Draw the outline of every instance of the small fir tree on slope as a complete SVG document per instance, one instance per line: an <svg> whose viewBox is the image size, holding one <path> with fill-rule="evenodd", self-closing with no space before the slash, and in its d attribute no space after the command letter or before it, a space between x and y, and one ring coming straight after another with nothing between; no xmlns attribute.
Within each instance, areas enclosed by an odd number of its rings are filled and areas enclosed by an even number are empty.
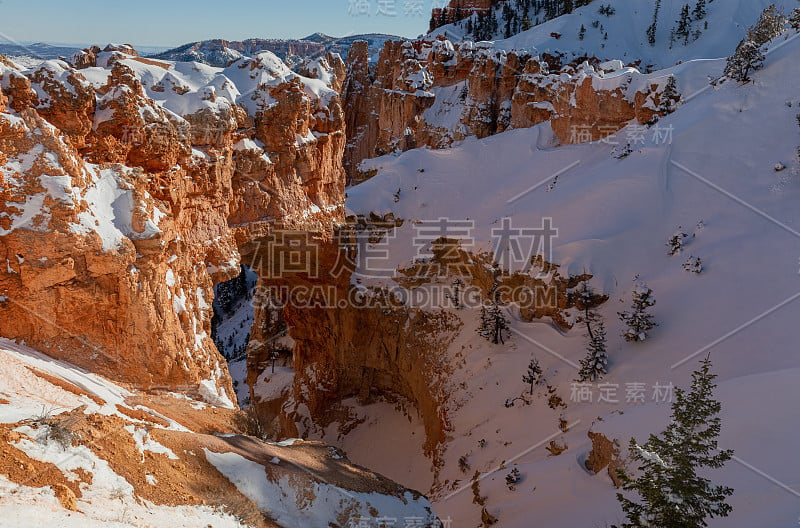
<svg viewBox="0 0 800 528"><path fill-rule="evenodd" d="M541 379L542 374L542 370L538 363L538 361L536 358L532 358L528 366L528 369L526 373L522 378L523 382L530 386L530 394L533 394L534 385L538 383Z"/></svg>
<svg viewBox="0 0 800 528"><path fill-rule="evenodd" d="M632 294L632 309L628 311L618 313L620 320L626 324L627 328L623 334L623 337L630 342L644 341L647 337L647 332L658 325L653 320L653 316L647 312L648 308L654 306L656 302L653 295L653 291L645 283L637 283L634 288Z"/></svg>
<svg viewBox="0 0 800 528"><path fill-rule="evenodd" d="M677 254L680 254L683 248L684 239L688 238L688 234L682 232L682 227L679 225L677 231L669 238L667 243L668 251L668 256L673 256Z"/></svg>
<svg viewBox="0 0 800 528"><path fill-rule="evenodd" d="M670 75L664 90L660 96L659 110L665 114L669 114L675 111L682 98L682 96L678 90L676 80L674 75Z"/></svg>
<svg viewBox="0 0 800 528"><path fill-rule="evenodd" d="M680 18L676 22L677 26L674 32L675 37L682 37L684 40L683 44L687 46L691 28L691 18L689 14L689 5L685 4L681 11Z"/></svg>
<svg viewBox="0 0 800 528"><path fill-rule="evenodd" d="M606 333L604 323L598 315L596 321L586 324L591 330L588 336L589 340L587 344L587 354L580 362L580 370L578 376L578 382L595 382L601 380L607 373Z"/></svg>
<svg viewBox="0 0 800 528"><path fill-rule="evenodd" d="M638 465L640 475L634 478L620 471L623 489L631 495L638 495L639 502L618 492L617 497L627 518L621 528L657 527L662 528L705 528L707 518L726 517L732 509L725 499L734 493L732 488L714 484L708 479L698 475L698 471L721 468L732 456L732 450L719 451L717 439L721 428L720 411L722 406L713 396L715 375L710 373L711 363L707 357L692 375L692 385L688 392L675 388L675 400L672 405L672 422L659 436L652 435L644 445L639 446L633 438L630 443L632 458Z"/></svg>
<svg viewBox="0 0 800 528"><path fill-rule="evenodd" d="M481 311L481 324L478 330L479 334L494 344L503 344L510 330L509 321L503 312L502 308L503 304L500 300L498 291L496 292L497 285L496 284L491 293L492 301L490 307L482 306Z"/></svg>
<svg viewBox="0 0 800 528"><path fill-rule="evenodd" d="M588 341L586 349L588 354L580 361L580 369L578 375L578 382L595 382L603 378L607 371L606 333L602 317L592 308L600 303L600 297L592 291L588 284L584 282L579 293L584 312L584 322L586 326Z"/></svg>

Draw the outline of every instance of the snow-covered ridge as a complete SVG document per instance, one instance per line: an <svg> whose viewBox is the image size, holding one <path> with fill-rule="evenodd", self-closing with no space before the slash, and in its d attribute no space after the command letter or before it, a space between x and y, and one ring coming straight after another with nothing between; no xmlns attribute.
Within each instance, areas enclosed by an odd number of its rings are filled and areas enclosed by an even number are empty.
<svg viewBox="0 0 800 528"><path fill-rule="evenodd" d="M295 79L307 87L306 95L321 102L324 107L335 93L330 88L331 79L324 80L307 78L296 74L274 54L268 51L263 51L251 57L242 57L226 68L219 68L196 62L171 62L127 56L118 52L103 52L98 55L98 66L83 69L79 71L97 89L101 89L106 83L111 72L109 61L122 64L131 69L144 88L147 96L160 105L180 116L184 116L204 110L221 111L230 106L240 104L247 108L253 116L267 108L273 101L269 96L270 89ZM324 62L324 58L318 60Z"/></svg>

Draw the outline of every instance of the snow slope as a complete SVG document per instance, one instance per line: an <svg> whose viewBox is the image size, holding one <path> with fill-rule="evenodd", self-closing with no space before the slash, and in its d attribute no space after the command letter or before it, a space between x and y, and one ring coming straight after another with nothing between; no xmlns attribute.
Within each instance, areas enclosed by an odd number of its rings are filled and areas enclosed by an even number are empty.
<svg viewBox="0 0 800 528"><path fill-rule="evenodd" d="M670 406L652 395L656 384L686 387L699 358L710 352L720 384L717 394L723 404L722 448L733 448L737 457L711 477L736 489L731 518L711 521L709 526L782 528L796 524L800 507L800 479L793 463L797 432L798 368L796 321L800 313L800 213L796 206L800 197L800 130L795 116L800 110L798 59L800 40L791 30L774 42L764 69L755 74L754 83L743 86L730 82L702 89L701 78L718 74L720 61L694 61L675 69L680 91L688 98L677 111L646 131L631 125L606 143L557 146L547 125L505 133L482 140L468 140L448 151L417 150L367 161L363 167L379 169L376 177L349 190L348 208L355 214L389 213L407 221L390 240L389 255L377 268L394 267L414 258L415 221L443 218L474 220L474 250L492 248L492 229L509 217L515 226L539 227L548 216L558 230L552 256L563 272L594 274L591 285L611 298L601 309L609 335L610 372L604 381L616 387L616 402L598 402L599 386L592 386L592 403L571 398L576 364L584 355L585 340L579 327L564 334L547 321L524 323L511 308L513 337L507 346L491 345L477 335L478 316L471 310L457 311L466 328L449 348L453 361L465 349L465 363L450 382L461 387L440 486L433 490L432 501L440 518L452 517L456 526L478 526L481 512L472 502L470 478L475 469L482 473L481 494L487 495L487 509L506 527L529 527L531 518L546 527L605 526L623 519L608 475L592 475L581 465L591 446L586 433L593 427L625 442L633 435L642 441L665 426ZM375 469L424 491L433 484L432 471L408 472L395 461L408 459L407 468L426 465L413 442L404 447L405 432L390 436L398 417L392 409L366 408L358 412L386 416L369 422L370 438L384 438L386 443L340 440L355 461L368 460ZM657 303L652 310L659 325L644 343L625 343L617 312L628 308L635 276L652 286ZM505 408L503 402L525 391L521 378L532 355L539 359L547 381L568 406L554 411L546 405L544 389L538 388L533 404ZM679 226L690 236L681 255L668 256L666 242ZM751 24L760 7L716 0L710 7L721 9L742 7L742 24ZM689 256L701 257L706 270L698 275L683 271L682 264ZM515 466L524 476L516 491L507 490L505 476ZM626 401L626 389L644 383L644 402ZM545 446L553 440L570 448L559 456L548 456ZM621 146L631 142L633 154L617 160ZM561 417L571 426L566 434L557 427ZM459 471L458 458L468 460L469 471Z"/></svg>
<svg viewBox="0 0 800 528"><path fill-rule="evenodd" d="M598 0L571 13L546 22L506 39L496 40L496 47L503 49L535 49L540 53L565 53L568 57L595 56L603 60L620 59L627 63L642 60L642 68L651 65L656 69L668 67L682 61L703 58L718 58L730 55L747 30L758 18L763 9L773 3L787 13L799 5L793 0L718 0L708 3L706 20L693 22L693 30L701 29L702 35L697 41L690 38L690 44L676 43L670 48L670 32L676 25L682 7L688 3L691 10L697 2L686 0L662 0L658 20L655 47L648 44L646 32L653 20L655 0ZM432 36L441 34L452 40L460 40L464 35L464 30L452 24L433 31ZM611 16L602 15L597 11L601 5L612 5L616 12ZM584 40L578 37L582 24L586 29ZM559 34L559 38L552 37L553 32ZM703 28L707 20L708 30ZM592 27L597 20L598 28ZM603 40L606 32L609 39Z"/></svg>

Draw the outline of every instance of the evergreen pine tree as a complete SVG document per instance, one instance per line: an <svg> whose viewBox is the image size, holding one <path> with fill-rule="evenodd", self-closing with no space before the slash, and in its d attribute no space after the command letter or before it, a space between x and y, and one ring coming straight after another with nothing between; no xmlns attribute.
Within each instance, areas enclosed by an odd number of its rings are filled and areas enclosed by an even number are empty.
<svg viewBox="0 0 800 528"><path fill-rule="evenodd" d="M675 30L674 34L676 38L684 38L684 45L687 45L691 29L691 19L689 13L689 5L685 4L682 9L679 20L677 22L677 27Z"/></svg>
<svg viewBox="0 0 800 528"><path fill-rule="evenodd" d="M585 281L578 293L579 297L577 304L584 312L583 320L587 330L586 336L589 340L586 347L587 355L580 363L581 367L578 376L578 382L590 381L594 382L600 380L607 372L606 333L602 317L593 309L602 302L601 297L593 292Z"/></svg>
<svg viewBox="0 0 800 528"><path fill-rule="evenodd" d="M684 262L682 266L685 271L691 272L696 274L700 274L703 270L701 258L697 257L690 256L688 260Z"/></svg>
<svg viewBox="0 0 800 528"><path fill-rule="evenodd" d="M706 0L698 0L696 5L692 13L694 19L699 21L704 19L707 15L706 6Z"/></svg>
<svg viewBox="0 0 800 528"><path fill-rule="evenodd" d="M447 294L448 298L452 301L453 305L457 309L463 309L463 304L461 300L462 294L462 287L464 286L464 282L460 278L456 278L452 284L453 288L451 292Z"/></svg>
<svg viewBox="0 0 800 528"><path fill-rule="evenodd" d="M269 355L269 359L271 362L271 371L274 375L276 362L280 357L280 353L276 350L272 350Z"/></svg>
<svg viewBox="0 0 800 528"><path fill-rule="evenodd" d="M632 310L618 313L619 317L628 326L622 336L629 342L644 341L647 337L647 332L658 325L653 320L652 314L647 313L647 309L655 305L655 301L652 290L644 283L636 284L632 293Z"/></svg>
<svg viewBox="0 0 800 528"><path fill-rule="evenodd" d="M661 0L655 0L655 4L653 20L651 24L648 28L646 34L647 32L648 41L651 46L654 46L656 42L656 37L657 25L658 17L661 5Z"/></svg>
<svg viewBox="0 0 800 528"><path fill-rule="evenodd" d="M683 247L683 243L684 239L689 238L687 234L682 232L681 226L678 226L678 230L668 239L667 245L669 249L668 254L669 256L673 256L681 253Z"/></svg>
<svg viewBox="0 0 800 528"><path fill-rule="evenodd" d="M671 75L668 80L664 90L660 97L659 109L662 113L667 114L674 112L682 97L677 88L677 83L674 75Z"/></svg>
<svg viewBox="0 0 800 528"><path fill-rule="evenodd" d="M800 30L800 8L795 8L792 12L788 20L791 27L796 30Z"/></svg>
<svg viewBox="0 0 800 528"><path fill-rule="evenodd" d="M491 308L489 313L491 325L491 340L493 344L504 344L504 339L510 329L508 320L505 316L500 305L497 301Z"/></svg>
<svg viewBox="0 0 800 528"><path fill-rule="evenodd" d="M648 43L652 46L654 46L656 42L656 33L657 27L655 22L653 22L648 28L646 32Z"/></svg>
<svg viewBox="0 0 800 528"><path fill-rule="evenodd" d="M787 20L786 16L779 12L774 4L768 7L763 11L755 25L748 30L746 40L752 41L759 47L781 34L784 29Z"/></svg>
<svg viewBox="0 0 800 528"><path fill-rule="evenodd" d="M639 464L640 476L633 478L621 471L623 489L639 496L642 502L637 502L618 492L617 497L627 518L622 528L656 527L663 528L695 528L706 527L706 518L727 517L731 510L725 499L734 492L731 488L715 484L697 474L705 468L721 468L732 456L732 450L718 451L718 438L721 427L720 413L721 405L713 396L715 375L710 373L711 361L707 357L692 375L692 384L688 393L675 388L675 400L672 404L672 421L659 436L653 435L640 447L633 438L630 443L632 459Z"/></svg>
<svg viewBox="0 0 800 528"><path fill-rule="evenodd" d="M744 39L737 47L736 50L732 56L728 58L724 72L724 75L732 79L741 83L745 83L750 81L750 72L761 68L765 59L765 55L761 51L760 46L751 40Z"/></svg>
<svg viewBox="0 0 800 528"><path fill-rule="evenodd" d="M478 328L478 332L481 336L486 337L490 334L490 320L489 316L488 311L485 305L481 305L480 321L480 325Z"/></svg>
<svg viewBox="0 0 800 528"><path fill-rule="evenodd" d="M536 358L532 358L528 366L528 369L526 373L522 378L523 382L530 385L530 394L533 395L534 385L536 384L541 380L542 370L538 363L538 361Z"/></svg>
<svg viewBox="0 0 800 528"><path fill-rule="evenodd" d="M578 382L595 382L602 379L607 372L606 333L603 321L597 314L592 313L592 319L588 320L587 324L589 341L587 345L587 354L580 362L580 370L578 376Z"/></svg>
<svg viewBox="0 0 800 528"><path fill-rule="evenodd" d="M586 29L584 25L582 24L580 28L578 36L579 40L584 40L586 32Z"/></svg>
<svg viewBox="0 0 800 528"><path fill-rule="evenodd" d="M509 321L506 317L502 309L503 303L500 301L498 292L496 292L497 285L495 285L490 295L492 299L491 306L487 309L485 305L481 307L481 324L478 330L479 334L494 344L503 344L510 330Z"/></svg>

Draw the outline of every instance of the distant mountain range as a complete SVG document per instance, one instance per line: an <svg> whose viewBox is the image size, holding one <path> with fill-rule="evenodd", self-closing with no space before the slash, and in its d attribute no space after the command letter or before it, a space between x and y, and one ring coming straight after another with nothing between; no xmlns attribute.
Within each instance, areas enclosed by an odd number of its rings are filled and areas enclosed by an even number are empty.
<svg viewBox="0 0 800 528"><path fill-rule="evenodd" d="M15 56L24 56L41 59L57 59L61 57L69 58L76 52L91 45L76 43L65 44L57 43L15 43L7 42L0 42L0 55ZM144 54L160 53L169 48L161 46L133 46L139 53Z"/></svg>
<svg viewBox="0 0 800 528"><path fill-rule="evenodd" d="M216 39L189 43L167 51L149 56L155 59L184 62L195 61L219 67L223 67L243 56L251 56L261 51L270 51L291 65L299 59L324 55L330 52L338 53L345 59L351 45L358 40L366 40L369 44L371 57L377 57L385 42L391 40L406 40L402 37L380 34L367 34L342 37L333 37L320 33L316 33L301 39L249 39L242 41L231 41Z"/></svg>
<svg viewBox="0 0 800 528"><path fill-rule="evenodd" d="M369 43L371 59L375 59L387 40L406 40L402 37L380 34L366 34L343 37L332 37L318 32L300 39L249 39L242 41L231 41L216 39L188 43L172 49L161 47L134 46L140 54L157 59L181 62L195 61L218 67L225 67L231 62L245 56L251 56L261 51L271 51L290 65L304 58L321 56L331 52L339 53L345 60L351 44L358 40L364 40ZM24 56L42 59L68 58L88 45L74 44L22 43L0 42L0 55L15 56Z"/></svg>
<svg viewBox="0 0 800 528"><path fill-rule="evenodd" d="M72 54L81 49L78 45L54 45L43 43L26 44L5 42L0 42L0 54L11 56L27 56L45 59L56 59L60 57L70 57Z"/></svg>

